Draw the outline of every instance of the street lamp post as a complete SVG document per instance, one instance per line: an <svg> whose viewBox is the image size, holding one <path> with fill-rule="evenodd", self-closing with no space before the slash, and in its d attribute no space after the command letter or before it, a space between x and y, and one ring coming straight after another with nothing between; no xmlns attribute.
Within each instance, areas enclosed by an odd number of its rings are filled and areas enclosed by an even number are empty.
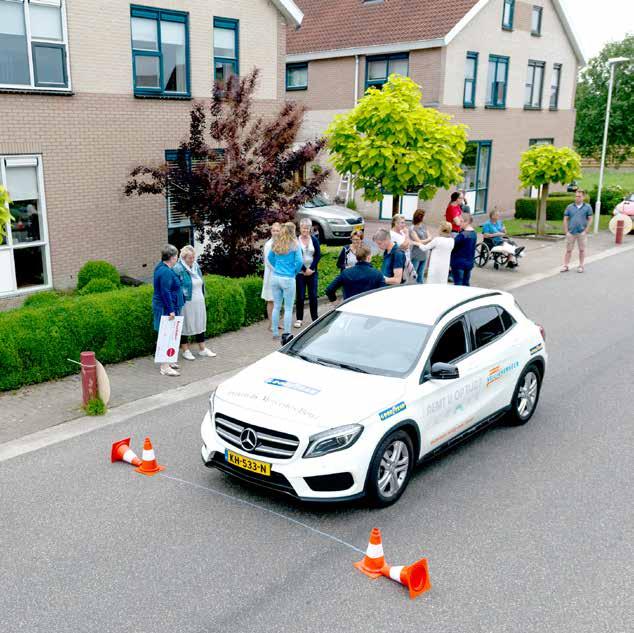
<svg viewBox="0 0 634 633"><path fill-rule="evenodd" d="M614 79L615 67L617 64L629 61L629 58L624 57L608 58L608 63L610 70L610 74L607 105L602 150L599 179L597 198L594 217L594 234L598 233L601 208L601 198L603 182L607 143L612 95Z"/></svg>

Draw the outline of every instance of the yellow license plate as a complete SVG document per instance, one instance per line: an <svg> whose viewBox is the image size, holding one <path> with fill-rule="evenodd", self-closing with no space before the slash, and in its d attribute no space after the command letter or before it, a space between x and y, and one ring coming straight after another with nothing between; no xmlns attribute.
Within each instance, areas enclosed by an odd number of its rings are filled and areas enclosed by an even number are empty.
<svg viewBox="0 0 634 633"><path fill-rule="evenodd" d="M225 456L227 462L242 469L262 475L269 476L271 475L271 465L251 458L240 455L226 449Z"/></svg>
<svg viewBox="0 0 634 633"><path fill-rule="evenodd" d="M364 225L362 224L358 224L360 225L356 225L353 227L353 231L364 231Z"/></svg>

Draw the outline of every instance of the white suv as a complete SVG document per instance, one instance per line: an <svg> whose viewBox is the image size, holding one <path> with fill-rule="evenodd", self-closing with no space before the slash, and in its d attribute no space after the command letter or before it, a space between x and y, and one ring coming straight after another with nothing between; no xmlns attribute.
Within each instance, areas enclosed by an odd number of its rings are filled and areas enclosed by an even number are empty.
<svg viewBox="0 0 634 633"><path fill-rule="evenodd" d="M376 290L353 298L318 320L285 346L224 382L210 397L210 406L201 426L203 463L235 476L309 501L350 500L367 495L375 506L391 505L403 494L416 463L434 455L504 416L512 424L525 424L535 412L546 367L544 330L526 317L510 294L482 289L441 285L410 285Z"/></svg>

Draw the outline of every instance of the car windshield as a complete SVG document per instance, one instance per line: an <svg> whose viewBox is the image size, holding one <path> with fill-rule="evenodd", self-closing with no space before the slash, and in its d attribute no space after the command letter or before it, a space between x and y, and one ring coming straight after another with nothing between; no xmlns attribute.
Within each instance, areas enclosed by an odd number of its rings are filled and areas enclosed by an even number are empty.
<svg viewBox="0 0 634 633"><path fill-rule="evenodd" d="M321 194L316 196L312 199L304 203L304 208L312 208L328 206L329 202Z"/></svg>
<svg viewBox="0 0 634 633"><path fill-rule="evenodd" d="M403 377L411 371L419 359L431 326L371 316L335 311L313 326L291 344L283 353L301 358L306 361L328 366L339 367L347 370L390 377Z"/></svg>
<svg viewBox="0 0 634 633"><path fill-rule="evenodd" d="M627 199L627 200L632 201L634 202L634 193L632 193Z"/></svg>

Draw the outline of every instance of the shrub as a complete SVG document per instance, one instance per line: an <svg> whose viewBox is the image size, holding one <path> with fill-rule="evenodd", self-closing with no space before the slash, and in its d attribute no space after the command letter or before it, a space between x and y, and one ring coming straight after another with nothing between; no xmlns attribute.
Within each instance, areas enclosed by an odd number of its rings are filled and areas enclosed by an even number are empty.
<svg viewBox="0 0 634 633"><path fill-rule="evenodd" d="M108 262L101 260L93 260L86 263L79 271L77 281L77 289L80 290L85 286L93 279L109 279L117 288L120 284L120 277L116 268Z"/></svg>
<svg viewBox="0 0 634 633"><path fill-rule="evenodd" d="M612 185L603 188L601 196L601 205L603 213L611 214L615 206L621 202L626 197L627 193L620 185ZM598 195L598 186L595 186L589 193L589 200L593 209L595 209Z"/></svg>
<svg viewBox="0 0 634 633"><path fill-rule="evenodd" d="M151 301L153 292L152 286L145 285L137 288L124 288L109 293L85 295L39 307L27 307L0 314L0 338L3 348L0 358L0 391L59 378L77 372L77 366L66 359L78 359L81 351L92 350L102 363L114 363L152 353L155 347L156 334L153 329ZM238 280L212 276L206 277L207 335L214 336L224 332L239 329L245 320L245 295Z"/></svg>
<svg viewBox="0 0 634 633"><path fill-rule="evenodd" d="M48 306L56 303L61 300L61 295L57 292L53 290L45 291L30 295L23 304L23 307L31 307Z"/></svg>
<svg viewBox="0 0 634 633"><path fill-rule="evenodd" d="M96 294L116 290L117 286L109 279L105 278L92 278L79 292L80 295Z"/></svg>
<svg viewBox="0 0 634 633"><path fill-rule="evenodd" d="M266 318L266 303L261 297L263 281L262 277L252 276L238 279L245 297L245 312L243 325L250 325Z"/></svg>
<svg viewBox="0 0 634 633"><path fill-rule="evenodd" d="M559 221L563 220L563 215L565 210L568 205L574 202L574 196L559 196L548 198L547 209L547 221ZM518 219L536 220L538 199L534 198L518 198L515 204L515 218Z"/></svg>
<svg viewBox="0 0 634 633"><path fill-rule="evenodd" d="M104 403L99 397L95 397L87 402L87 404L82 407L88 416L99 416L104 415L107 411L106 405Z"/></svg>
<svg viewBox="0 0 634 633"><path fill-rule="evenodd" d="M351 201L350 199L346 205L347 208L353 211L356 211L357 209L357 205L355 200L353 198Z"/></svg>

